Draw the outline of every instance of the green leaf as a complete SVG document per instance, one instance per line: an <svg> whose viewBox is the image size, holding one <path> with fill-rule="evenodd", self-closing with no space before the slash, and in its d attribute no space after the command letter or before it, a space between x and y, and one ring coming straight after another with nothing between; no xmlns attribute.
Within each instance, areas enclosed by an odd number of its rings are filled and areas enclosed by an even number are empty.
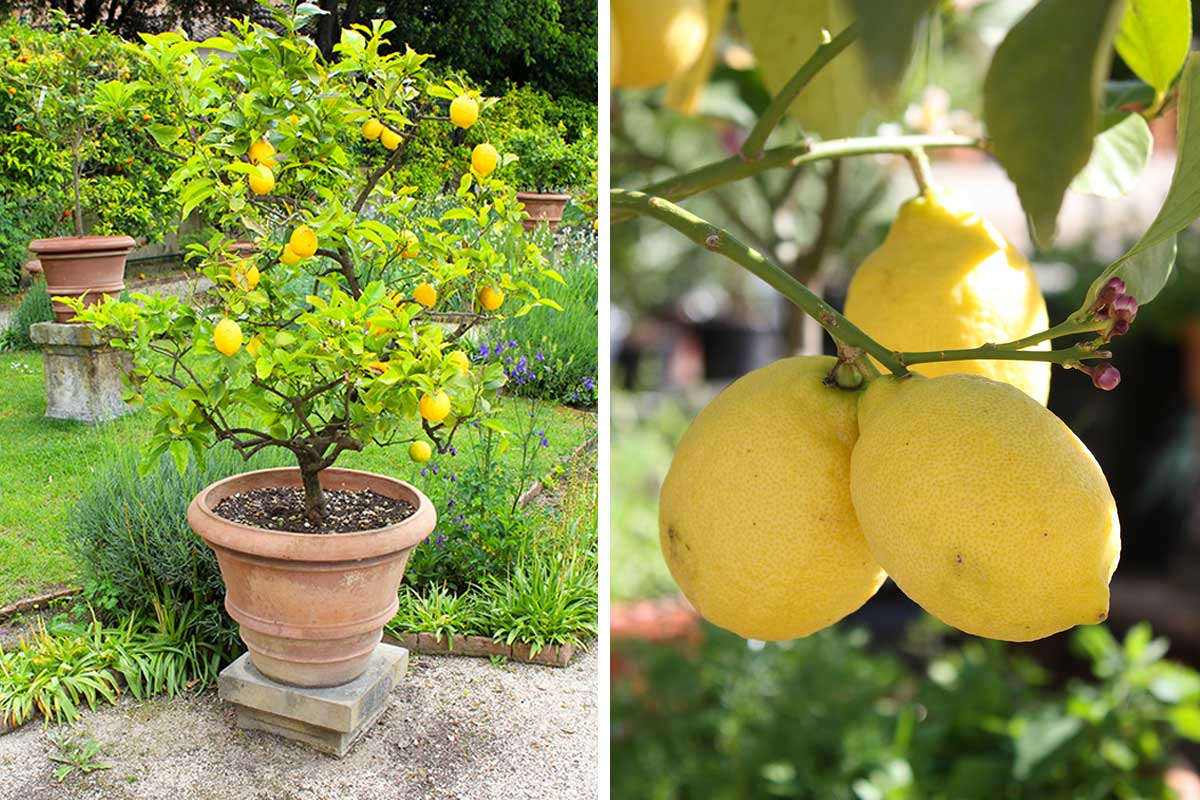
<svg viewBox="0 0 1200 800"><path fill-rule="evenodd" d="M185 474L188 466L188 451L186 443L180 440L172 440L169 445L169 450L177 470L180 475Z"/></svg>
<svg viewBox="0 0 1200 800"><path fill-rule="evenodd" d="M156 123L147 126L146 130L150 133L160 147L166 148L177 140L183 131L179 126L160 124Z"/></svg>
<svg viewBox="0 0 1200 800"><path fill-rule="evenodd" d="M1116 39L1116 51L1135 74L1160 92L1167 90L1187 58L1191 37L1191 9L1189 0L1129 0Z"/></svg>
<svg viewBox="0 0 1200 800"><path fill-rule="evenodd" d="M1095 137L1092 153L1087 165L1075 178L1071 184L1071 190L1107 198L1116 198L1124 195L1130 191L1139 179L1149 161L1153 145L1153 136L1144 118L1138 114L1127 114L1124 119L1108 128Z"/></svg>
<svg viewBox="0 0 1200 800"><path fill-rule="evenodd" d="M933 0L892 0L886 3L880 3L875 0L850 0L849 4L855 12L862 42L867 54L869 73L872 83L878 88L890 91L902 80L910 64L918 31L922 21L933 5Z"/></svg>
<svg viewBox="0 0 1200 800"><path fill-rule="evenodd" d="M1142 304L1151 302L1165 284L1174 262L1176 235L1191 225L1200 215L1200 89L1195 85L1200 78L1200 54L1192 54L1186 64L1180 86L1178 109L1176 165L1167 196L1156 218L1141 239L1123 256L1104 270L1092 285L1076 317L1083 317L1106 282L1113 276L1121 277L1127 284L1127 291Z"/></svg>
<svg viewBox="0 0 1200 800"><path fill-rule="evenodd" d="M848 27L852 19L841 0L794 0L782 4L774 0L740 0L738 11L741 28L753 52L769 92L778 93L823 41L823 32L834 36ZM865 113L871 106L867 59L862 43L858 41L839 55L816 76L790 106L788 114L808 131L827 139L853 135L858 132Z"/></svg>
<svg viewBox="0 0 1200 800"><path fill-rule="evenodd" d="M1087 165L1099 124L1101 103L1112 55L1111 43L1121 18L1122 0L1095 0L1082 4L1074 0L1042 0L1010 30L993 57L984 85L984 114L994 154L1016 186L1022 205L1030 220L1034 240L1044 246L1052 242L1063 197L1073 178Z"/></svg>
<svg viewBox="0 0 1200 800"><path fill-rule="evenodd" d="M1059 716L1054 710L1047 710L1035 718L1019 720L1014 720L1019 729L1015 735L1015 757L1013 765L1013 776L1018 780L1023 780L1029 777L1037 767L1048 759L1081 730L1083 725L1082 720L1074 717Z"/></svg>
<svg viewBox="0 0 1200 800"><path fill-rule="evenodd" d="M1193 706L1181 706L1173 709L1168 715L1171 723L1179 735L1200 743L1200 708Z"/></svg>

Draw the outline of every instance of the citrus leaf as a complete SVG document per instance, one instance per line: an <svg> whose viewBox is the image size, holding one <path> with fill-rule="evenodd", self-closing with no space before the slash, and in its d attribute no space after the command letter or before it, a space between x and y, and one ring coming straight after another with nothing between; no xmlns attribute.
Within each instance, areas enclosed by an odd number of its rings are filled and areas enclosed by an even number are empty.
<svg viewBox="0 0 1200 800"><path fill-rule="evenodd" d="M1149 161L1153 144L1153 136L1144 118L1138 114L1127 114L1124 119L1108 128L1096 136L1088 165L1075 178L1071 185L1072 190L1107 198L1114 198L1122 196L1131 190L1140 177Z"/></svg>
<svg viewBox="0 0 1200 800"><path fill-rule="evenodd" d="M776 95L823 41L823 30L834 36L849 26L853 18L841 0L796 0L783 4L773 0L742 0L738 5L739 22L761 70L768 90ZM827 139L852 135L858 131L865 113L871 104L865 52L860 42L851 45L816 76L790 106L789 115L803 126L805 130Z"/></svg>
<svg viewBox="0 0 1200 800"><path fill-rule="evenodd" d="M1053 710L1046 710L1036 717L1018 721L1025 723L1015 737L1015 758L1013 764L1013 777L1019 780L1025 780L1043 763L1081 731L1084 722L1076 717L1057 716Z"/></svg>
<svg viewBox="0 0 1200 800"><path fill-rule="evenodd" d="M890 91L902 80L908 69L914 50L915 40L922 21L933 5L933 0L894 0L888 3L879 3L874 0L849 0L856 14L861 38L867 54L869 73L872 83L878 88Z"/></svg>
<svg viewBox="0 0 1200 800"><path fill-rule="evenodd" d="M1168 715L1171 723L1179 735L1200 743L1200 708L1192 706L1182 706L1174 709Z"/></svg>
<svg viewBox="0 0 1200 800"><path fill-rule="evenodd" d="M1116 39L1116 51L1135 74L1160 92L1167 90L1187 58L1191 37L1191 9L1189 0L1129 0Z"/></svg>
<svg viewBox="0 0 1200 800"><path fill-rule="evenodd" d="M1157 216L1141 239L1123 256L1104 270L1092 285L1077 315L1084 316L1106 282L1113 276L1121 277L1127 283L1127 291L1142 304L1150 302L1162 288L1169 276L1174 260L1176 235L1200 218L1200 88L1196 85L1200 77L1200 54L1192 54L1186 63L1180 85L1178 108L1176 166L1166 198Z"/></svg>
<svg viewBox="0 0 1200 800"><path fill-rule="evenodd" d="M1052 242L1064 194L1073 179L1087 164L1099 125L1101 101L1112 55L1111 43L1120 19L1122 0L1098 0L1082 4L1072 0L1042 0L1009 31L993 57L984 85L984 113L994 154L1016 186L1023 207L1030 220L1034 240L1044 246Z"/></svg>

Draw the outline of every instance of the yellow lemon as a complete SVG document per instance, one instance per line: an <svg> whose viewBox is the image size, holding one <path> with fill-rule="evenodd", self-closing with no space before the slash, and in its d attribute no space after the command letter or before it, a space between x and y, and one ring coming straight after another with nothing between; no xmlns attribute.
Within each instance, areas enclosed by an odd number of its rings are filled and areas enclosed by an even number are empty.
<svg viewBox="0 0 1200 800"><path fill-rule="evenodd" d="M245 288L250 291L253 291L260 282L260 273L257 267L252 265L244 273L244 278Z"/></svg>
<svg viewBox="0 0 1200 800"><path fill-rule="evenodd" d="M445 391L436 391L435 393L422 395L419 402L420 413L423 418L434 423L439 422L448 416L451 410L451 399Z"/></svg>
<svg viewBox="0 0 1200 800"><path fill-rule="evenodd" d="M399 145L402 138L400 134L389 128L384 128L380 135L380 140L386 149L392 150L396 150Z"/></svg>
<svg viewBox="0 0 1200 800"><path fill-rule="evenodd" d="M471 157L471 162L473 170L481 177L485 177L491 174L496 168L499 158L499 154L495 147L488 143L481 143L473 149Z"/></svg>
<svg viewBox="0 0 1200 800"><path fill-rule="evenodd" d="M225 317L214 327L213 341L217 350L227 356L233 356L241 347L243 338L239 323Z"/></svg>
<svg viewBox="0 0 1200 800"><path fill-rule="evenodd" d="M492 311L498 309L502 304L504 300L504 292L500 287L489 286L483 288L479 293L479 300L480 306L486 310Z"/></svg>
<svg viewBox="0 0 1200 800"><path fill-rule="evenodd" d="M249 187L256 194L262 195L271 193L275 186L275 178L270 168L264 164L257 164L248 178Z"/></svg>
<svg viewBox="0 0 1200 800"><path fill-rule="evenodd" d="M369 140L375 140L380 138L384 128L383 124L378 119L372 118L363 123L361 130L363 136Z"/></svg>
<svg viewBox="0 0 1200 800"><path fill-rule="evenodd" d="M263 336L260 334L251 338L245 345L247 353L253 358L256 359L263 343Z"/></svg>
<svg viewBox="0 0 1200 800"><path fill-rule="evenodd" d="M859 409L860 434L851 458L850 487L854 507L872 555L909 598L946 623L974 635L1013 641L1035 640L1077 625L1102 622L1108 614L1109 582L1119 558L1120 538L1116 506L1102 471L1086 447L1054 414L1014 386L976 375L958 374L929 378L877 378L864 390Z"/></svg>
<svg viewBox="0 0 1200 800"><path fill-rule="evenodd" d="M288 266L293 266L303 259L295 252L290 243L289 243L284 246L280 259L281 262Z"/></svg>
<svg viewBox="0 0 1200 800"><path fill-rule="evenodd" d="M432 455L432 448L427 442L421 441L417 441L410 444L408 451L410 459L415 462L420 463L428 461Z"/></svg>
<svg viewBox="0 0 1200 800"><path fill-rule="evenodd" d="M264 138L256 141L250 145L248 152L249 161L253 164L258 164L265 163L269 160L274 161L271 157L275 155L276 151L272 144ZM274 164L267 164L268 168Z"/></svg>
<svg viewBox="0 0 1200 800"><path fill-rule="evenodd" d="M479 114L479 106L476 100L466 95L460 95L451 102L449 109L449 116L453 124L464 129L471 127L478 118Z"/></svg>
<svg viewBox="0 0 1200 800"><path fill-rule="evenodd" d="M437 293L433 286L427 283L421 283L413 291L413 299L421 305L427 308L431 308L436 304L437 298Z"/></svg>
<svg viewBox="0 0 1200 800"><path fill-rule="evenodd" d="M318 239L312 228L307 225L301 225L294 230L290 236L288 244L295 255L303 259L312 257L318 248Z"/></svg>
<svg viewBox="0 0 1200 800"><path fill-rule="evenodd" d="M725 389L698 415L680 441L662 488L659 503L660 545L671 573L689 600L707 620L747 638L775 640L803 637L834 623L862 606L880 587L886 576L871 556L852 507L849 488L851 453L857 434L857 394L824 384L836 360L828 357L801 357L782 360L744 376Z"/></svg>
<svg viewBox="0 0 1200 800"><path fill-rule="evenodd" d="M470 369L470 361L468 356L462 351L453 351L447 357L448 361L457 368L459 372L467 373Z"/></svg>
<svg viewBox="0 0 1200 800"><path fill-rule="evenodd" d="M400 241L398 245L401 257L406 258L413 258L417 256L419 252L419 239L413 231L409 230L404 230L400 236Z"/></svg>
<svg viewBox="0 0 1200 800"><path fill-rule="evenodd" d="M667 82L686 71L702 55L708 35L708 16L703 0L613 0L611 7L614 23L612 40L619 43L620 57L613 61L612 86L625 88L640 88L657 86Z"/></svg>
<svg viewBox="0 0 1200 800"><path fill-rule="evenodd" d="M1047 329L1048 319L1045 302L1029 262L1003 238L996 228L976 214L955 207L936 193L928 193L903 205L884 243L859 266L849 286L845 309L847 317L890 350L925 351L974 348L985 344L1013 341ZM957 373L978 374L1015 385L1044 405L1048 397L1051 367L1047 362L988 360L919 364L913 370L929 376ZM1030 349L1049 349L1049 341Z"/></svg>

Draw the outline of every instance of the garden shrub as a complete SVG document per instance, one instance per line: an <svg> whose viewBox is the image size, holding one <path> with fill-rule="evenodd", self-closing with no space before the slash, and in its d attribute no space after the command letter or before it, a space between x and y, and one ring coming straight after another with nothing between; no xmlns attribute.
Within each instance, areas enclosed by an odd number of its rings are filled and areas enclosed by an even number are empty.
<svg viewBox="0 0 1200 800"><path fill-rule="evenodd" d="M218 647L227 658L241 650L235 623L226 615L223 607L224 589L214 553L188 528L186 510L193 497L212 482L247 470L282 465L282 458L261 453L248 465L229 447L213 448L202 469L191 462L182 475L166 455L146 476L139 473L139 454L127 451L103 469L75 506L66 526L68 548L79 563L86 598L100 610L154 616L155 604L168 607L176 602L190 602L195 610L195 636Z"/></svg>
<svg viewBox="0 0 1200 800"><path fill-rule="evenodd" d="M38 276L24 296L8 328L0 333L0 350L26 350L33 349L34 345L30 337L30 327L36 322L52 321L54 317L51 299L47 291L44 279Z"/></svg>
<svg viewBox="0 0 1200 800"><path fill-rule="evenodd" d="M515 342L504 357L515 357L513 364L518 365L522 354L527 358L510 390L518 395L542 398L558 403L584 407L594 406L596 399L598 308L598 275L595 234L583 228L563 236L552 267L563 277L563 285L546 276L537 280L538 289L561 305L561 312L540 309L523 317L508 317L496 326L493 334L480 345L480 356L495 352L497 346Z"/></svg>
<svg viewBox="0 0 1200 800"><path fill-rule="evenodd" d="M864 798L1147 798L1170 797L1161 779L1183 735L1200 741L1200 674L1162 659L1167 642L1152 637L1146 624L1135 626L1120 645L1103 625L1080 627L1071 635L1076 649L1090 661L1094 680L1052 689L1045 670L996 641L971 639L956 647L948 646L929 619L920 626L923 645L907 648L923 662L923 671L913 670L897 655L870 648L864 630L830 629L798 641L751 645L726 631L705 627L705 642L694 649L624 643L620 659L634 673L613 683L613 726L614 796L782 797L857 800Z"/></svg>

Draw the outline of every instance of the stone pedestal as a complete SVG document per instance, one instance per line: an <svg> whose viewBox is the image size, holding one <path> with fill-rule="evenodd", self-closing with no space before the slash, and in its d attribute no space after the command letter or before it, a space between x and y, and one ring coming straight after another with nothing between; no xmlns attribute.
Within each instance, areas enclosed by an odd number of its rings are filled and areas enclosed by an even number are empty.
<svg viewBox="0 0 1200 800"><path fill-rule="evenodd" d="M30 338L42 349L47 403L46 417L100 423L118 417L132 410L122 399L121 373L128 367L128 354L114 349L108 344L109 338L88 326L53 322L42 322L31 325Z"/></svg>
<svg viewBox="0 0 1200 800"><path fill-rule="evenodd" d="M318 750L340 757L344 756L360 736L376 722L388 706L390 694L407 670L408 652L405 648L379 644L366 672L352 682L338 686L318 689L293 687L272 681L257 671L246 653L223 670L218 679L218 697L236 706L238 726L244 729L264 731L305 743Z"/></svg>

